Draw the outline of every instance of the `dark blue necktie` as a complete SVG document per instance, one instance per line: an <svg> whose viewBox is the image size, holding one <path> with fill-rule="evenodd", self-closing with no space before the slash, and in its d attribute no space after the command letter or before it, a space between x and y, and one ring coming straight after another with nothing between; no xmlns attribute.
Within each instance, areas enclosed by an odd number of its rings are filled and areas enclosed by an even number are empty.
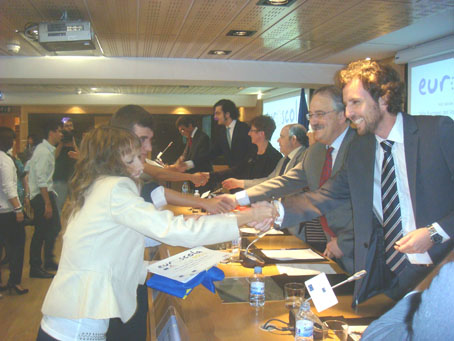
<svg viewBox="0 0 454 341"><path fill-rule="evenodd" d="M390 270L396 274L400 273L408 262L406 255L395 250L394 245L396 241L403 237L402 224L402 219L396 181L395 166L391 152L392 147L394 142L386 140L380 143L380 144L384 151L384 155L382 167L381 185L382 195L383 221L385 248L385 261Z"/></svg>

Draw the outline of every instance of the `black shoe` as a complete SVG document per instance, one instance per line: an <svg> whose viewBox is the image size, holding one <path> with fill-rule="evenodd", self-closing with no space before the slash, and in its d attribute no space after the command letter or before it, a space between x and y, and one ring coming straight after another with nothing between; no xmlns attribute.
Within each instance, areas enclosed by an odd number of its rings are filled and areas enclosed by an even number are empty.
<svg viewBox="0 0 454 341"><path fill-rule="evenodd" d="M19 285L14 285L8 284L8 285L0 287L0 291L4 291L8 290L10 295L14 292L18 295L23 295L29 292L29 290L27 289L21 289L17 286Z"/></svg>
<svg viewBox="0 0 454 341"><path fill-rule="evenodd" d="M40 268L31 268L30 271L30 278L53 278L54 276L54 274L49 273L46 271Z"/></svg>
<svg viewBox="0 0 454 341"><path fill-rule="evenodd" d="M53 261L49 262L46 262L44 268L47 271L57 271L58 267L58 264Z"/></svg>

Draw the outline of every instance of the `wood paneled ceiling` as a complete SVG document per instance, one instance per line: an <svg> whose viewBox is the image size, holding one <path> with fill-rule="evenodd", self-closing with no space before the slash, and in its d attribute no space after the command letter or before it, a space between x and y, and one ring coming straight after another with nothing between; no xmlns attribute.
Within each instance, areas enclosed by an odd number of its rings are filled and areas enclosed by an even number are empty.
<svg viewBox="0 0 454 341"><path fill-rule="evenodd" d="M21 33L28 24L60 20L63 12L67 11L68 19L90 21L99 42L95 51L68 54L100 56L113 57L235 60L302 63L345 63L347 58L366 57L365 52L345 53L357 47L413 24L425 18L433 17L454 9L454 0L297 0L287 7L259 6L257 0L0 0L0 56L45 56L51 54L38 44L27 39ZM419 39L410 35L407 42L401 39L390 48L389 44L381 50L379 45L366 49L369 57L382 58L391 56L403 46L410 46ZM180 86L173 87L137 88L125 83L125 91L138 92L186 93L190 91L206 91L212 94L218 94L217 90L206 88L189 90ZM248 30L256 32L251 37L238 37L226 36L230 30ZM12 42L20 43L21 49L17 55L7 50L7 44ZM228 50L232 52L227 55L210 55L211 50ZM225 90L227 94L240 90L236 88L219 89Z"/></svg>

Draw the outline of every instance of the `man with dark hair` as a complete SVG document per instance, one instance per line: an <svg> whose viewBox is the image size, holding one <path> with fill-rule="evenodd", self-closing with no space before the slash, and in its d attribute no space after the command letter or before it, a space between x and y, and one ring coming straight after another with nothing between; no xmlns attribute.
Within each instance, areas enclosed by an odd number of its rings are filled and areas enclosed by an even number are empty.
<svg viewBox="0 0 454 341"><path fill-rule="evenodd" d="M154 126L152 115L143 108L136 105L127 105L118 110L111 120L111 125L128 129L134 132L138 136L142 143L144 160L151 149L151 137L153 136ZM196 186L203 185L207 182L208 178L207 176L201 173L196 173L192 174L179 172L161 168L153 165L146 161L144 165L145 166L144 173L145 173L160 181L192 181Z"/></svg>
<svg viewBox="0 0 454 341"><path fill-rule="evenodd" d="M195 121L190 117L186 116L182 116L177 119L176 123L176 127L182 136L186 137L186 144L185 149L183 153L179 158L180 161L192 160L193 159L202 158L209 153L210 144L210 140L207 134L197 127ZM200 164L196 167L190 170L191 173L198 172L210 172L213 170L210 160Z"/></svg>
<svg viewBox="0 0 454 341"><path fill-rule="evenodd" d="M210 140L207 134L197 127L194 119L186 115L185 115L178 118L176 122L176 127L182 136L186 137L186 145L182 155L178 158L178 162L174 165L177 167L179 163L189 160L202 158L209 153L210 144ZM212 172L213 168L210 161L208 159L206 162L202 162L197 165L198 166L187 171L191 173L200 172ZM201 193L209 189L208 185L199 187Z"/></svg>
<svg viewBox="0 0 454 341"><path fill-rule="evenodd" d="M334 177L342 167L347 154L348 147L356 134L350 127L345 115L341 90L333 86L325 86L315 91L311 98L308 117L313 129L316 142L307 149L302 157L301 162L281 176L256 185L236 194L235 198L239 204L244 205L271 197L282 197L301 192L306 189L313 191L317 190L329 177ZM290 231L329 257L334 258L349 273L353 273L353 253L354 247L352 214L351 207L348 203L330 212L320 219L317 218L304 224L302 228L292 227ZM301 222L299 218L286 221L285 227L290 227Z"/></svg>
<svg viewBox="0 0 454 341"><path fill-rule="evenodd" d="M435 116L411 116L400 112L403 99L403 86L398 74L391 66L369 60L360 60L350 64L339 72L337 81L343 87L343 98L346 105L346 115L356 127L359 137L352 140L343 168L318 191L297 196L285 202L284 222L295 219L306 220L328 212L335 207L352 202L355 245L355 271L366 269L369 275L355 283L354 305L382 292L394 299L399 299L414 286L453 248L454 223L454 122L449 117Z"/></svg>
<svg viewBox="0 0 454 341"><path fill-rule="evenodd" d="M241 165L246 162L249 156L256 154L257 150L256 146L252 144L250 137L248 136L249 130L249 126L245 123L238 120L239 113L235 104L231 100L223 99L214 104L214 119L220 128L213 138L214 141L207 155L193 160L186 161L184 168L189 169L196 167L202 163L209 161L213 161L218 156L223 155L226 163L229 167L228 169L220 172L212 173L210 176L213 181L221 181L229 177L243 178L244 174L241 170Z"/></svg>
<svg viewBox="0 0 454 341"><path fill-rule="evenodd" d="M44 130L46 138L37 146L29 162L29 184L31 204L34 211L35 230L30 245L30 277L37 278L50 278L54 275L45 270L56 271L58 266L54 259L53 251L56 238L61 229L59 213L57 207L56 200L56 196L53 185L53 176L55 165L55 147L60 141L62 137L61 128L61 122L56 119L46 122ZM44 270L42 266L41 254L44 243Z"/></svg>

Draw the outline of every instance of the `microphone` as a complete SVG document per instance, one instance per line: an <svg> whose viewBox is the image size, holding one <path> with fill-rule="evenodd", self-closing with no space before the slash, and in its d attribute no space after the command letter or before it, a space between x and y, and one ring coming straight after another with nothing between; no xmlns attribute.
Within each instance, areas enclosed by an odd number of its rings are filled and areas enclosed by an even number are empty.
<svg viewBox="0 0 454 341"><path fill-rule="evenodd" d="M171 141L164 150L157 155L157 159L162 162L161 156L164 154L173 143L173 141Z"/></svg>

